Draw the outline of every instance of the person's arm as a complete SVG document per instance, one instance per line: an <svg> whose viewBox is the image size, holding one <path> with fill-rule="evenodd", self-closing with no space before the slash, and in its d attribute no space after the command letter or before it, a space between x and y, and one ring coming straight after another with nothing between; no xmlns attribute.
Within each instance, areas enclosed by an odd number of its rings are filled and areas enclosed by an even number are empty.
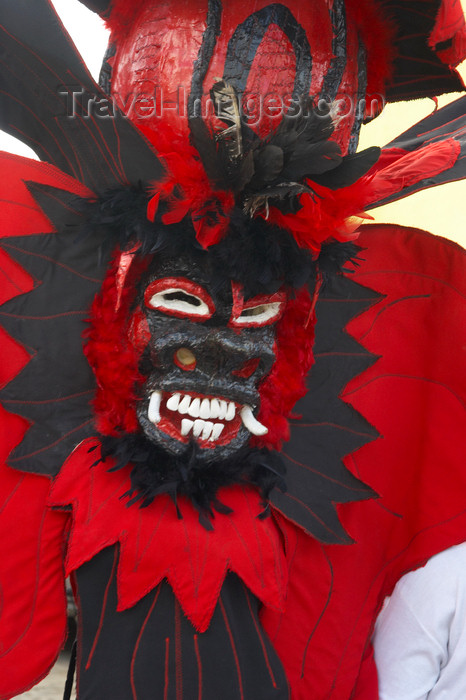
<svg viewBox="0 0 466 700"><path fill-rule="evenodd" d="M442 669L448 659L448 648L449 628L455 605L454 595L450 595L449 579L436 557L423 568L408 574L398 583L389 602L379 616L373 640L379 679L379 700L426 700L430 692L439 679Z"/></svg>

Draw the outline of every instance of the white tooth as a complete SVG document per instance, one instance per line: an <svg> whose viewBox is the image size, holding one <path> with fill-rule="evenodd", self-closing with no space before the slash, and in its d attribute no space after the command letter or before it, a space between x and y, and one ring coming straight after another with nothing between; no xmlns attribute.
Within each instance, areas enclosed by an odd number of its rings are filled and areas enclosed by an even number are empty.
<svg viewBox="0 0 466 700"><path fill-rule="evenodd" d="M156 391L151 394L148 410L148 417L150 422L156 425L160 422L160 408L162 396L162 391Z"/></svg>
<svg viewBox="0 0 466 700"><path fill-rule="evenodd" d="M224 420L226 415L228 406L227 407L227 402L223 400L219 400L219 413L218 417L220 420Z"/></svg>
<svg viewBox="0 0 466 700"><path fill-rule="evenodd" d="M206 421L204 427L201 438L203 440L207 440L210 438L214 425L211 421Z"/></svg>
<svg viewBox="0 0 466 700"><path fill-rule="evenodd" d="M203 430L205 425L205 421L199 419L194 421L193 434L193 436L197 438L198 437L200 436Z"/></svg>
<svg viewBox="0 0 466 700"><path fill-rule="evenodd" d="M226 413L225 420L230 421L234 419L236 412L235 402L230 402Z"/></svg>
<svg viewBox="0 0 466 700"><path fill-rule="evenodd" d="M241 415L242 421L244 425L253 435L260 436L264 435L268 433L268 429L255 418L252 411L251 407L244 405L241 411Z"/></svg>
<svg viewBox="0 0 466 700"><path fill-rule="evenodd" d="M190 405L188 410L188 414L192 417L194 418L198 418L200 414L199 415L200 403L201 403L199 398L195 398Z"/></svg>
<svg viewBox="0 0 466 700"><path fill-rule="evenodd" d="M187 414L191 403L191 398L189 395L185 395L181 400L181 401L178 407L178 412L181 414Z"/></svg>
<svg viewBox="0 0 466 700"><path fill-rule="evenodd" d="M220 410L220 401L215 398L211 400L210 405L210 418L214 419L219 418Z"/></svg>
<svg viewBox="0 0 466 700"><path fill-rule="evenodd" d="M211 404L210 400L206 398L202 400L200 407L200 414L199 412L200 417L204 419L208 419L212 417Z"/></svg>
<svg viewBox="0 0 466 700"><path fill-rule="evenodd" d="M178 408L180 401L180 396L182 396L178 393L175 393L167 400L166 405L168 409L172 411L176 411Z"/></svg>
<svg viewBox="0 0 466 700"><path fill-rule="evenodd" d="M223 430L224 426L222 423L215 423L213 429L212 428L212 433L210 437L210 441L216 441L220 436Z"/></svg>
<svg viewBox="0 0 466 700"><path fill-rule="evenodd" d="M189 433L194 424L194 422L188 419L182 419L181 424L181 435L186 437Z"/></svg>

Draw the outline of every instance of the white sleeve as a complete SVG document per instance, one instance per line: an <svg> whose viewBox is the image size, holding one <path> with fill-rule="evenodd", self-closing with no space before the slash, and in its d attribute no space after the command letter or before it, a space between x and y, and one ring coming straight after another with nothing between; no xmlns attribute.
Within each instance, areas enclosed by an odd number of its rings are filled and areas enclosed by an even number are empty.
<svg viewBox="0 0 466 700"><path fill-rule="evenodd" d="M448 643L450 623L455 610L455 595L448 584L445 587L445 572L437 565L429 566L430 562L424 568L407 574L397 585L387 605L381 613L377 621L373 642L379 678L379 700L426 700L431 690L436 684L442 669L448 660Z"/></svg>

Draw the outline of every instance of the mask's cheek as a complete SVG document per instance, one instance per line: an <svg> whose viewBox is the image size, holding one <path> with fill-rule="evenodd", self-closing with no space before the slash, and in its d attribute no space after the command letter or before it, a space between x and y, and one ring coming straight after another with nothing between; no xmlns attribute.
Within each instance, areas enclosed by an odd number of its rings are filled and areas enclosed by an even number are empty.
<svg viewBox="0 0 466 700"><path fill-rule="evenodd" d="M147 318L144 312L138 307L131 317L128 332L128 337L129 341L137 352L139 356L141 356L149 343L151 339L151 335Z"/></svg>

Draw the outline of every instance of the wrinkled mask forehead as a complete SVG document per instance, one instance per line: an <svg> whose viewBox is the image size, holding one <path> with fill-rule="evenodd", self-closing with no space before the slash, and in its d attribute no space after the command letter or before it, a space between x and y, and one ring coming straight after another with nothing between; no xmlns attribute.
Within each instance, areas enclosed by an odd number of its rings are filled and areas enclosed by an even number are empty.
<svg viewBox="0 0 466 700"><path fill-rule="evenodd" d="M140 369L145 379L139 399L137 413L140 426L149 439L174 455L181 456L194 440L200 450L201 458L207 461L229 458L253 436L265 435L268 429L255 419L260 407L259 383L269 372L274 362L275 326L284 309L286 298L285 292L243 299L241 284L225 277L220 285L210 255L206 254L200 260L186 254L174 259L156 259L150 264L138 284L137 299L130 326L130 340L140 351Z"/></svg>

